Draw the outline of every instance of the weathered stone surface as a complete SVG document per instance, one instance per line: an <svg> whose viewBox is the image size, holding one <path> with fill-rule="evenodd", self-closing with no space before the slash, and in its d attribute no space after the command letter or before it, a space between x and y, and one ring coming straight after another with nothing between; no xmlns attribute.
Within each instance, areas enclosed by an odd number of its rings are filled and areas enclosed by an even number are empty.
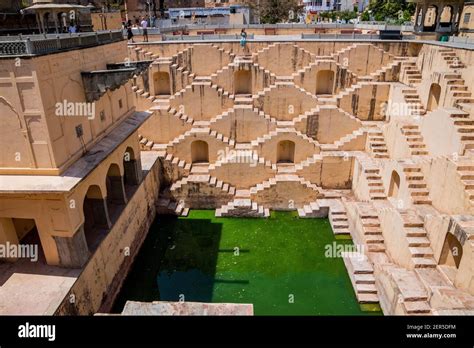
<svg viewBox="0 0 474 348"><path fill-rule="evenodd" d="M150 303L131 301L127 301L122 312L122 315L147 315L170 316L179 316L183 315L196 316L212 316L229 315L246 316L253 315L253 304L239 304L217 303L180 302L172 302L158 301Z"/></svg>

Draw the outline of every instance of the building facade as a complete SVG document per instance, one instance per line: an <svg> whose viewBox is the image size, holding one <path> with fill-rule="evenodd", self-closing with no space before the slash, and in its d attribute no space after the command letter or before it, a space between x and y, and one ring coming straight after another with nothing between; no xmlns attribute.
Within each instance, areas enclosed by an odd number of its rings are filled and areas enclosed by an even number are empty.
<svg viewBox="0 0 474 348"><path fill-rule="evenodd" d="M465 1L463 10L460 18L459 27L459 35L465 37L474 38L474 2L466 2Z"/></svg>
<svg viewBox="0 0 474 348"><path fill-rule="evenodd" d="M465 1L445 0L410 0L408 1L416 3L415 20L415 33L433 35L439 37L445 35L451 35L458 32L461 19L461 15Z"/></svg>

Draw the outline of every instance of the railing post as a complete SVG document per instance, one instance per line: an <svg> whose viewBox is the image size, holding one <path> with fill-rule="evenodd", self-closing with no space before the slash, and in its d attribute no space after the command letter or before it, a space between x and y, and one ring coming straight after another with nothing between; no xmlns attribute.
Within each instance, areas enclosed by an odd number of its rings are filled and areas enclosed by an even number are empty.
<svg viewBox="0 0 474 348"><path fill-rule="evenodd" d="M33 51L33 47L32 42L30 38L27 38L25 42L25 49L27 54L31 54L35 53Z"/></svg>
<svg viewBox="0 0 474 348"><path fill-rule="evenodd" d="M57 49L60 50L61 48L61 42L60 37L58 34L56 37L57 47Z"/></svg>

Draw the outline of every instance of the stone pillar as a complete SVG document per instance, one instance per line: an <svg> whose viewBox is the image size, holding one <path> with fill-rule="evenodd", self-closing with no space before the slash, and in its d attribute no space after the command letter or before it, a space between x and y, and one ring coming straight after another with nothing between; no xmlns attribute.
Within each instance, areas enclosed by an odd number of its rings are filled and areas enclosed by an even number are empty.
<svg viewBox="0 0 474 348"><path fill-rule="evenodd" d="M440 30L440 26L441 16L444 9L445 8L437 8L436 16L435 21L435 31L439 31Z"/></svg>
<svg viewBox="0 0 474 348"><path fill-rule="evenodd" d="M58 20L57 13L53 11L52 13L54 17L55 29L57 34L61 33L60 32L59 30L60 26L60 22L58 26Z"/></svg>
<svg viewBox="0 0 474 348"><path fill-rule="evenodd" d="M0 218L0 244L6 252L7 245L18 245L19 241L17 235L13 222L11 218ZM0 258L1 261L15 262L18 258L5 258L7 259Z"/></svg>
<svg viewBox="0 0 474 348"><path fill-rule="evenodd" d="M63 267L74 268L81 268L87 261L89 257L89 251L86 240L84 232L84 225L82 225L75 233L72 237L61 237L55 236L54 238L56 243L59 256L59 266Z"/></svg>
<svg viewBox="0 0 474 348"><path fill-rule="evenodd" d="M415 14L415 21L414 25L415 31L421 31L422 29L422 23L417 22L419 21L420 12L422 9L420 5L421 4L417 4Z"/></svg>
<svg viewBox="0 0 474 348"><path fill-rule="evenodd" d="M459 27L459 24L462 19L461 18L460 8L459 5L452 5L452 9L451 28L451 33L453 33L457 31Z"/></svg>

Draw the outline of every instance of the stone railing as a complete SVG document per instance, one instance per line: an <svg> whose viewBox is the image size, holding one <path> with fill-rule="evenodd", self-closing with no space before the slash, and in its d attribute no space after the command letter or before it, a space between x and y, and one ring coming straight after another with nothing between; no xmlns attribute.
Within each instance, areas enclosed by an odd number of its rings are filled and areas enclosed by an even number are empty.
<svg viewBox="0 0 474 348"><path fill-rule="evenodd" d="M116 31L108 31L92 32L72 34L55 34L35 35L21 36L23 35L13 36L4 36L0 37L0 56L42 55L64 50L100 45L123 40L122 31L118 30Z"/></svg>
<svg viewBox="0 0 474 348"><path fill-rule="evenodd" d="M190 41L213 40L240 40L241 36L238 34L204 34L200 35L162 35L162 41ZM246 39L250 40L254 39L254 34L248 34Z"/></svg>
<svg viewBox="0 0 474 348"><path fill-rule="evenodd" d="M461 44L471 45L474 46L474 39L466 36L467 37L462 37L450 36L449 38L449 42Z"/></svg>
<svg viewBox="0 0 474 348"><path fill-rule="evenodd" d="M350 34L302 34L301 37L302 39L325 40L381 40L381 36L378 34L360 34L352 33ZM403 35L403 40L410 40L415 39L415 35Z"/></svg>

